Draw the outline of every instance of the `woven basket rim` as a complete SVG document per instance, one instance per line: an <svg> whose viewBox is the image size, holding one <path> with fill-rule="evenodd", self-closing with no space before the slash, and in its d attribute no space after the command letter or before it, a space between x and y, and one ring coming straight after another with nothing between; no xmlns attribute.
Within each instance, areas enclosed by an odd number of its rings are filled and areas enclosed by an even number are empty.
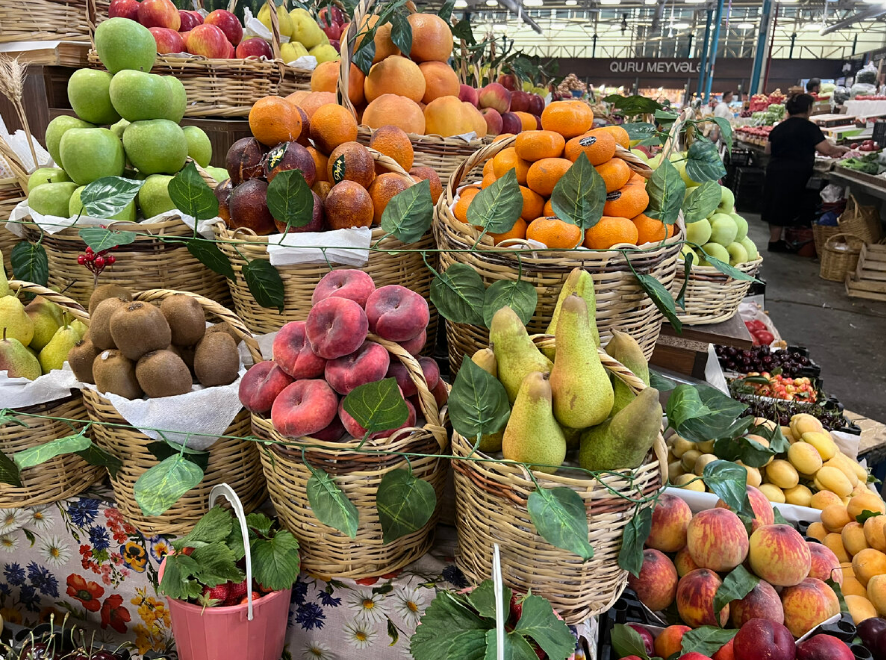
<svg viewBox="0 0 886 660"><path fill-rule="evenodd" d="M713 266L701 266L693 263L690 268L690 277L698 275L703 276L705 280L718 278L727 279L733 279L728 275L723 273ZM761 254L756 260L745 262L733 267L747 274L753 274L762 266L763 258ZM684 270L678 267L675 276L680 279L683 279ZM685 264L685 261L678 256L677 260L678 264Z"/></svg>
<svg viewBox="0 0 886 660"><path fill-rule="evenodd" d="M8 283L11 290L34 294L42 297L62 307L74 317L87 325L89 324L89 315L85 308L75 301L62 294L45 287L33 283L20 280L10 280Z"/></svg>
<svg viewBox="0 0 886 660"><path fill-rule="evenodd" d="M136 242L154 241L162 231L169 229L176 229L180 227L185 230L180 236L187 236L192 234L193 230L184 223L180 215L164 220L150 223L144 222L115 222L108 224L105 228L129 231L136 233ZM80 237L78 231L83 228L75 225L47 235L50 240L67 240L80 243L85 245L85 241ZM20 222L26 231L42 231L34 220ZM163 234L167 236L177 236L177 234Z"/></svg>

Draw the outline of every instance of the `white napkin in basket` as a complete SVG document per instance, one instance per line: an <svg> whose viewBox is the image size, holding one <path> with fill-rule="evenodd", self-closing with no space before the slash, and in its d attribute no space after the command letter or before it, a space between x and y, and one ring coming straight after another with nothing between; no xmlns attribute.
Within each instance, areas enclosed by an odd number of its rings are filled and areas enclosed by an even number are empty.
<svg viewBox="0 0 886 660"><path fill-rule="evenodd" d="M78 388L79 384L70 367L66 362L61 370L53 370L48 374L43 375L32 381L25 378L7 378L7 371L0 371L0 408L21 408L40 404L68 397L72 391Z"/></svg>
<svg viewBox="0 0 886 660"><path fill-rule="evenodd" d="M301 264L324 264L328 263L361 267L368 262L372 231L366 227L317 232L291 233L267 236L270 263L274 266ZM325 257L319 247L329 247L325 252Z"/></svg>

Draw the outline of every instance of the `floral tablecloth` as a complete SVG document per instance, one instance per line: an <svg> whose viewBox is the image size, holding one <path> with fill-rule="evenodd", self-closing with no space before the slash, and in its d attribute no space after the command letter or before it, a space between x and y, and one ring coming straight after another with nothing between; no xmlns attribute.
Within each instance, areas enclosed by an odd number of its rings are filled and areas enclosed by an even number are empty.
<svg viewBox="0 0 886 660"><path fill-rule="evenodd" d="M69 614L69 623L95 633L96 642L113 648L129 640L143 658L175 658L167 601L156 592L159 565L173 537L146 537L126 522L114 505L110 490L93 490L75 498L38 508L0 510L0 613L5 621L30 627L48 620L54 612L57 622ZM440 528L434 550L401 571L375 579L323 581L303 573L293 588L285 660L386 660L390 658L409 658L409 640L422 614L440 588L463 588L469 584L453 561L455 542L452 528ZM586 643L595 638L592 621L574 632ZM586 660L580 651L575 660Z"/></svg>

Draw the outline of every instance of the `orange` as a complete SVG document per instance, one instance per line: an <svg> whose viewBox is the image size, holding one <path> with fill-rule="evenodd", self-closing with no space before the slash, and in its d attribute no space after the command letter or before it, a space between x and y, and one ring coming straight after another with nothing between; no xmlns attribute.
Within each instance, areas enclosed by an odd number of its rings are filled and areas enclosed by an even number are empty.
<svg viewBox="0 0 886 660"><path fill-rule="evenodd" d="M593 113L586 103L579 101L559 101L549 104L541 114L542 129L551 130L559 133L568 139L581 135L589 130L593 124Z"/></svg>
<svg viewBox="0 0 886 660"><path fill-rule="evenodd" d="M514 134L508 133L504 133L506 134L501 134L493 138L493 143L509 138L514 137Z"/></svg>
<svg viewBox="0 0 886 660"><path fill-rule="evenodd" d="M625 161L619 158L612 158L612 159L600 165L596 166L596 170L605 181L607 193L611 193L625 186L631 178L632 173Z"/></svg>
<svg viewBox="0 0 886 660"><path fill-rule="evenodd" d="M301 133L302 127L301 116L297 109L283 98L278 96L268 96L256 101L249 113L249 125L254 137L262 144L272 147L284 142L297 140Z"/></svg>
<svg viewBox="0 0 886 660"><path fill-rule="evenodd" d="M528 222L530 222L537 218L542 214L544 205L544 198L528 188L520 185L520 190L523 197L523 204L521 212L521 217Z"/></svg>
<svg viewBox="0 0 886 660"><path fill-rule="evenodd" d="M585 153L592 165L599 165L605 163L614 156L616 149L616 142L612 135L597 129L583 134L568 141L565 147L565 157L575 163L581 153Z"/></svg>
<svg viewBox="0 0 886 660"><path fill-rule="evenodd" d="M376 29L374 40L375 44L375 51L373 60L373 64L377 63L389 56L401 54L400 50L394 44L391 38L392 27L390 23L386 23ZM368 15L361 23L360 29L357 34L354 47L351 52L354 52L360 45L367 31L377 23L379 18L377 15Z"/></svg>
<svg viewBox="0 0 886 660"><path fill-rule="evenodd" d="M545 158L532 164L527 175L527 184L532 190L545 197L549 197L560 179L569 169L574 164L570 161L562 158Z"/></svg>
<svg viewBox="0 0 886 660"><path fill-rule="evenodd" d="M467 134L478 129L478 123L465 106L471 104L466 104L460 101L457 96L442 96L427 104L424 110L427 134L445 137ZM483 135L485 135L486 124L483 119Z"/></svg>
<svg viewBox="0 0 886 660"><path fill-rule="evenodd" d="M371 128L380 128L387 125L392 125L398 127L408 134L424 134L426 125L423 111L418 104L410 99L394 94L384 94L368 104L363 113L362 123Z"/></svg>
<svg viewBox="0 0 886 660"><path fill-rule="evenodd" d="M392 198L410 186L410 184L399 174L389 172L377 176L368 189L374 208L373 222L377 225L380 223L383 212Z"/></svg>
<svg viewBox="0 0 886 660"><path fill-rule="evenodd" d="M295 105L301 106L302 101L310 95L312 91L304 90L300 90L285 97L286 101Z"/></svg>
<svg viewBox="0 0 886 660"><path fill-rule="evenodd" d="M626 149L630 149L630 139L626 130L622 126L606 126L599 129L598 130L609 133L615 140L618 145Z"/></svg>
<svg viewBox="0 0 886 660"><path fill-rule="evenodd" d="M352 181L366 188L370 186L375 177L374 159L370 153L363 145L353 141L341 144L333 150L328 159L327 166L327 180L334 184L342 180ZM340 169L343 163L343 173ZM339 158L345 158L341 162Z"/></svg>
<svg viewBox="0 0 886 660"><path fill-rule="evenodd" d="M636 245L638 237L638 229L631 220L621 217L613 217L604 215L596 225L585 232L584 246L591 249L607 249L617 244L626 243Z"/></svg>
<svg viewBox="0 0 886 660"><path fill-rule="evenodd" d="M484 177L489 174L493 172L493 159L490 159L485 162L482 172Z"/></svg>
<svg viewBox="0 0 886 660"><path fill-rule="evenodd" d="M334 185L329 192L324 203L325 219L330 229L341 229L353 227L368 227L372 225L374 211L372 200L368 192L360 185L352 181L345 180Z"/></svg>
<svg viewBox="0 0 886 660"><path fill-rule="evenodd" d="M674 230L672 225L666 225L659 220L650 218L642 213L632 219L632 221L637 228L638 232L637 244L642 245L646 243L656 243L672 236Z"/></svg>
<svg viewBox="0 0 886 660"><path fill-rule="evenodd" d="M514 147L518 156L525 160L533 162L546 158L557 158L562 156L566 140L558 133L551 131L537 130L520 133L516 138Z"/></svg>
<svg viewBox="0 0 886 660"><path fill-rule="evenodd" d="M625 186L630 186L639 185L645 188L647 181L645 178L635 172L632 171L632 174Z"/></svg>
<svg viewBox="0 0 886 660"><path fill-rule="evenodd" d="M497 178L502 178L510 169L515 169L518 183L524 186L527 182L527 175L530 168L530 163L518 157L514 148L509 147L496 154L493 160L493 172Z"/></svg>
<svg viewBox="0 0 886 660"><path fill-rule="evenodd" d="M432 202L436 204L442 193L442 184L439 176L433 168L425 166L418 166L411 169L409 173L416 181L429 180Z"/></svg>
<svg viewBox="0 0 886 660"><path fill-rule="evenodd" d="M421 100L426 104L443 96L459 96L460 82L454 70L446 62L428 61L420 64L419 68L425 80L425 91Z"/></svg>
<svg viewBox="0 0 886 660"><path fill-rule="evenodd" d="M521 120L521 130L526 131L539 130L538 122L535 116L527 112L518 111L513 113Z"/></svg>
<svg viewBox="0 0 886 660"><path fill-rule="evenodd" d="M312 92L325 92L336 93L341 62L336 60L320 63L315 69L312 74L310 83ZM363 104L364 99L364 87L365 75L352 63L349 70L348 95L351 102L355 105Z"/></svg>
<svg viewBox="0 0 886 660"><path fill-rule="evenodd" d="M526 238L538 241L544 244L549 248L557 248L570 249L579 246L582 241L582 231L578 226L565 222L554 217L539 217L531 222L526 232Z"/></svg>
<svg viewBox="0 0 886 660"><path fill-rule="evenodd" d="M551 200L546 200L543 208L542 215L546 217L557 217L553 209Z"/></svg>
<svg viewBox="0 0 886 660"><path fill-rule="evenodd" d="M510 239L522 239L526 238L527 225L526 221L519 217L513 227L507 232L497 234L493 233L488 233L488 235L492 237L495 245Z"/></svg>
<svg viewBox="0 0 886 660"><path fill-rule="evenodd" d="M352 114L342 106L329 104L318 108L311 118L311 138L319 150L325 153L330 153L338 146L346 142L356 141L358 129L356 120Z"/></svg>
<svg viewBox="0 0 886 660"><path fill-rule="evenodd" d="M306 148L314 160L316 172L316 179L319 181L327 181L328 157L320 152L313 146L310 146Z"/></svg>
<svg viewBox="0 0 886 660"><path fill-rule="evenodd" d="M481 191L473 186L460 191L458 200L453 207L453 213L457 219L466 224L468 223L467 216L467 210L472 200Z"/></svg>
<svg viewBox="0 0 886 660"><path fill-rule="evenodd" d="M395 94L406 97L415 102L421 101L425 93L426 83L421 71L416 63L404 57L394 55L372 66L364 84L365 97L370 103L384 94Z"/></svg>
<svg viewBox="0 0 886 660"><path fill-rule="evenodd" d="M400 127L388 125L374 131L370 140L369 146L379 152L395 160L407 172L411 169L414 161L414 152L412 144L406 133ZM377 165L376 169L377 173L387 172L387 169Z"/></svg>
<svg viewBox="0 0 886 660"><path fill-rule="evenodd" d="M644 187L635 185L627 185L620 189L608 194L603 211L604 215L613 216L618 216L628 218L633 218L642 213L647 207L649 203L649 197Z"/></svg>
<svg viewBox="0 0 886 660"><path fill-rule="evenodd" d="M331 92L311 92L301 98L297 101L292 98L300 93L297 92L287 97L287 101L293 103L304 110L311 120L315 111L319 108L325 105L337 103L336 94Z"/></svg>
<svg viewBox="0 0 886 660"><path fill-rule="evenodd" d="M484 176L481 182L481 189L485 189L494 183L497 179L493 173L489 174Z"/></svg>
<svg viewBox="0 0 886 660"><path fill-rule="evenodd" d="M408 16L408 21L412 29L412 44L409 57L418 62L435 61L445 62L452 56L453 46L453 38L450 26L441 18L435 14L426 14L416 13Z"/></svg>

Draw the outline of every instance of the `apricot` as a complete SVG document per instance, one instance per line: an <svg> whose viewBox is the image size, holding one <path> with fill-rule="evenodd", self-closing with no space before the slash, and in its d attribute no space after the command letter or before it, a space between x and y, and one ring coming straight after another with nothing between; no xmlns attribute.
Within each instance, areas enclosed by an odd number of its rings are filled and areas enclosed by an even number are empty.
<svg viewBox="0 0 886 660"><path fill-rule="evenodd" d="M814 522L809 525L806 534L807 536L818 540L823 542L828 533L826 529L821 522Z"/></svg>
<svg viewBox="0 0 886 660"><path fill-rule="evenodd" d="M881 498L869 491L855 496L850 499L850 503L847 506L847 512L850 518L854 520L865 511L882 514L886 514L886 506Z"/></svg>
<svg viewBox="0 0 886 660"><path fill-rule="evenodd" d="M666 609L673 603L676 596L678 577L677 571L670 559L661 551L653 549L645 549L643 555L644 559L639 577L628 575L628 586L636 592L639 600L654 612Z"/></svg>
<svg viewBox="0 0 886 660"><path fill-rule="evenodd" d="M855 522L850 522L842 529L841 534L842 543L848 554L855 555L869 547L866 541L862 524Z"/></svg>
<svg viewBox="0 0 886 660"><path fill-rule="evenodd" d="M829 491L820 491L813 494L810 503L811 507L822 511L829 506L833 504L841 504L841 498L835 494Z"/></svg>
<svg viewBox="0 0 886 660"><path fill-rule="evenodd" d="M807 475L814 475L822 466L822 458L816 449L811 445L807 443L795 443L789 447L787 454L788 459L798 472Z"/></svg>
<svg viewBox="0 0 886 660"><path fill-rule="evenodd" d="M851 494L853 487L851 483L844 473L838 468L828 466L824 466L816 473L814 481L819 490L830 490L840 497L843 498Z"/></svg>
<svg viewBox="0 0 886 660"><path fill-rule="evenodd" d="M808 575L811 563L810 551L806 542L794 528L784 523L759 527L751 536L748 555L750 565L755 574L775 586L791 586L799 583Z"/></svg>
<svg viewBox="0 0 886 660"><path fill-rule="evenodd" d="M727 571L733 569L744 560L748 553L749 541L743 524L736 514L728 510L715 508L699 512L690 522L687 529L687 546L694 562L699 566L717 571Z"/></svg>
<svg viewBox="0 0 886 660"><path fill-rule="evenodd" d="M839 600L833 590L822 581L815 578L807 578L798 584L785 588L781 595L785 616L785 625L795 637L799 637L834 615L839 614L840 608Z"/></svg>
<svg viewBox="0 0 886 660"><path fill-rule="evenodd" d="M840 532L847 523L851 522L846 507L841 504L832 504L821 511L821 521L825 528L830 532Z"/></svg>
<svg viewBox="0 0 886 660"><path fill-rule="evenodd" d="M725 606L716 616L713 609L715 595L722 582L718 575L714 571L704 568L690 572L680 580L677 589L676 599L679 615L682 620L692 627L698 627L703 625L724 626L729 617L729 605Z"/></svg>
<svg viewBox="0 0 886 660"><path fill-rule="evenodd" d="M804 433L811 432L821 432L824 430L822 424L815 416L803 413L792 416L790 423L790 431L795 437L800 438Z"/></svg>
<svg viewBox="0 0 886 660"><path fill-rule="evenodd" d="M872 602L863 596L855 595L848 595L844 594L844 599L855 624L856 625L860 624L864 620L878 616L878 612Z"/></svg>
<svg viewBox="0 0 886 660"><path fill-rule="evenodd" d="M792 464L784 460L779 459L771 462L766 468L766 473L770 482L782 489L787 489L792 488L799 483L799 476L797 471Z"/></svg>
<svg viewBox="0 0 886 660"><path fill-rule="evenodd" d="M843 576L843 581L841 585L841 589L844 595L855 595L867 598L867 592L865 586L860 583L852 574L850 568L848 576L846 573L846 569L841 569Z"/></svg>
<svg viewBox="0 0 886 660"><path fill-rule="evenodd" d="M837 556L841 563L851 561L851 559L843 545L842 538L840 533L828 533L822 543Z"/></svg>
<svg viewBox="0 0 886 660"><path fill-rule="evenodd" d="M684 625L673 625L666 628L655 638L654 647L655 654L662 658L668 658L673 655L681 653L682 649L682 641L683 635L692 629Z"/></svg>
<svg viewBox="0 0 886 660"><path fill-rule="evenodd" d="M784 491L785 500L787 504L791 504L799 506L809 507L811 502L812 494L811 490L807 487L801 484Z"/></svg>
<svg viewBox="0 0 886 660"><path fill-rule="evenodd" d="M819 453L823 461L829 460L836 454L838 450L834 442L829 433L825 432L806 432L799 437L801 441L811 444Z"/></svg>
<svg viewBox="0 0 886 660"><path fill-rule="evenodd" d="M692 512L688 504L680 498L666 493L660 496L657 504L652 514L652 527L645 546L664 552L677 552L686 546L687 530L692 517Z"/></svg>
<svg viewBox="0 0 886 660"><path fill-rule="evenodd" d="M783 491L778 487L770 483L760 484L759 489L767 498L771 502L784 504L786 501Z"/></svg>
<svg viewBox="0 0 886 660"><path fill-rule="evenodd" d="M869 547L873 548L882 552L886 552L886 515L872 516L866 520L863 525L866 540Z"/></svg>
<svg viewBox="0 0 886 660"><path fill-rule="evenodd" d="M872 576L868 582L866 590L868 600L870 601L880 616L886 615L886 574Z"/></svg>
<svg viewBox="0 0 886 660"><path fill-rule="evenodd" d="M856 578L866 587L871 578L878 575L886 574L886 554L872 548L865 548L852 557L852 568Z"/></svg>

